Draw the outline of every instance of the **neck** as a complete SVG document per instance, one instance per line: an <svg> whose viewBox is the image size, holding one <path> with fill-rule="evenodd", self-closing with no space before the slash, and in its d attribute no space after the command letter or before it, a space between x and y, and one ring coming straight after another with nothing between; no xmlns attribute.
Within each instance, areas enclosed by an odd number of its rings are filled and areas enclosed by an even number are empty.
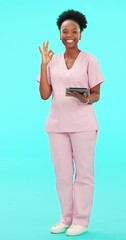
<svg viewBox="0 0 126 240"><path fill-rule="evenodd" d="M71 48L67 49L66 47L65 55L64 53L65 58L76 58L80 51L77 47L76 49L74 48L73 48L69 49Z"/></svg>

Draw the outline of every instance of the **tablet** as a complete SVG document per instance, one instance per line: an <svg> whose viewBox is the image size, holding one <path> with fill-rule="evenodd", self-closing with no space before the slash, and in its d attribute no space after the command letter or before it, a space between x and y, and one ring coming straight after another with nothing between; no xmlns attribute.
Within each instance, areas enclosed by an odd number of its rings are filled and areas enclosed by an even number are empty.
<svg viewBox="0 0 126 240"><path fill-rule="evenodd" d="M74 91L79 93L82 94L86 93L88 96L90 93L90 89L86 88L82 88L70 87L71 88L66 88L66 94L69 92L74 92Z"/></svg>

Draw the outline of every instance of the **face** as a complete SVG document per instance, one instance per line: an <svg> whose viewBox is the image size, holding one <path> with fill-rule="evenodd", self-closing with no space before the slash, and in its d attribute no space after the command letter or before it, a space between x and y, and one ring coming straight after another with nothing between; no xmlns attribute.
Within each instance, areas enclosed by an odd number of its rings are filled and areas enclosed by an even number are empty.
<svg viewBox="0 0 126 240"><path fill-rule="evenodd" d="M60 33L60 38L63 43L64 44L66 48L73 48L77 46L78 42L81 38L81 34L79 24L72 20L67 20L63 22L61 26Z"/></svg>

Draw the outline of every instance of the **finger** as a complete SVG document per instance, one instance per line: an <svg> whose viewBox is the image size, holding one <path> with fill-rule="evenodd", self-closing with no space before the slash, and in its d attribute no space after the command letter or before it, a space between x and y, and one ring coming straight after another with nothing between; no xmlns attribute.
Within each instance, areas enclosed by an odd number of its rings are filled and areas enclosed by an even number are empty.
<svg viewBox="0 0 126 240"><path fill-rule="evenodd" d="M74 93L70 91L70 93L68 90L67 94L71 96L72 96L76 95Z"/></svg>
<svg viewBox="0 0 126 240"><path fill-rule="evenodd" d="M54 56L54 53L51 49L48 53L50 54L48 55L52 55L53 54Z"/></svg>
<svg viewBox="0 0 126 240"><path fill-rule="evenodd" d="M45 46L48 50L49 41L46 41Z"/></svg>
<svg viewBox="0 0 126 240"><path fill-rule="evenodd" d="M54 52L50 50L49 55L49 56L51 60L54 54Z"/></svg>
<svg viewBox="0 0 126 240"><path fill-rule="evenodd" d="M41 54L42 54L42 50L40 46L38 47Z"/></svg>
<svg viewBox="0 0 126 240"><path fill-rule="evenodd" d="M46 43L47 42L43 42L43 51L46 51L47 50Z"/></svg>
<svg viewBox="0 0 126 240"><path fill-rule="evenodd" d="M78 96L82 96L81 95L79 92L73 91L74 94Z"/></svg>
<svg viewBox="0 0 126 240"><path fill-rule="evenodd" d="M50 50L47 52L51 53L54 51Z"/></svg>
<svg viewBox="0 0 126 240"><path fill-rule="evenodd" d="M49 56L50 60L51 60L54 54L53 54Z"/></svg>
<svg viewBox="0 0 126 240"><path fill-rule="evenodd" d="M75 91L72 92L77 95L77 92Z"/></svg>
<svg viewBox="0 0 126 240"><path fill-rule="evenodd" d="M71 95L72 96L77 99L78 99L79 101L80 97L82 97L82 94L81 94L77 92L73 91Z"/></svg>
<svg viewBox="0 0 126 240"><path fill-rule="evenodd" d="M43 50L45 46L45 42L43 42Z"/></svg>
<svg viewBox="0 0 126 240"><path fill-rule="evenodd" d="M79 99L79 97L75 94L73 93L71 96L77 99Z"/></svg>
<svg viewBox="0 0 126 240"><path fill-rule="evenodd" d="M48 47L49 41L45 41L47 42L43 42L43 51L48 51Z"/></svg>
<svg viewBox="0 0 126 240"><path fill-rule="evenodd" d="M70 92L65 93L69 95L72 93Z"/></svg>
<svg viewBox="0 0 126 240"><path fill-rule="evenodd" d="M83 95L86 99L87 95L85 92Z"/></svg>

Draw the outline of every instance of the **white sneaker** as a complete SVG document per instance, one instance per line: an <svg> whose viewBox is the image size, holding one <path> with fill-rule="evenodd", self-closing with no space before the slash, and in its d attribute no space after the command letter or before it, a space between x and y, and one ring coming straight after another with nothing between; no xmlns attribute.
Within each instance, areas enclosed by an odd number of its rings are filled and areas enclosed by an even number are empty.
<svg viewBox="0 0 126 240"><path fill-rule="evenodd" d="M82 226L77 224L74 224L70 226L66 232L67 235L70 236L79 235L83 233L87 232L87 227Z"/></svg>
<svg viewBox="0 0 126 240"><path fill-rule="evenodd" d="M70 226L65 224L61 222L61 223L54 225L51 229L51 233L59 233L66 232L66 231Z"/></svg>

